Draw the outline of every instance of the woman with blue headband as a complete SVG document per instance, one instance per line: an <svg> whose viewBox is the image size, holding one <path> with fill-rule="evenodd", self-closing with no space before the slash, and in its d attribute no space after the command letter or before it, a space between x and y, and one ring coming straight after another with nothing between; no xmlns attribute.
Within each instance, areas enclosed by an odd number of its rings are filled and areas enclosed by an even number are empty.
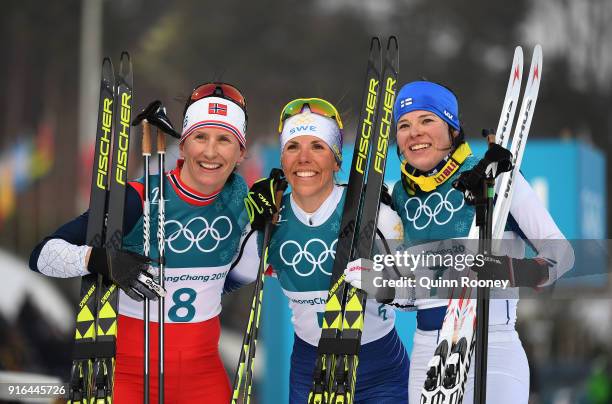
<svg viewBox="0 0 612 404"><path fill-rule="evenodd" d="M405 85L398 94L394 107L394 119L396 124L398 149L403 159L401 167L401 180L396 183L392 195L393 205L402 220L404 240L410 251L433 253L441 250L441 243L429 240L447 240L467 237L475 213L473 205L465 203L463 194L453 188L452 183L463 172L473 167L479 160L472 154L460 124L458 103L454 94L444 86L428 81L417 81ZM515 176L514 190L509 219L503 238L513 239L502 246L507 254L498 263L485 266L487 273L478 273L481 277L511 280L510 288L504 291L492 289L489 323L487 392L488 402L499 404L527 404L529 393L529 368L526 355L515 328L518 298L518 286L540 287L549 285L572 266L574 258L571 248L558 248L567 243L563 235L526 180L520 173ZM417 327L411 359L409 387L409 403L419 403L428 365L438 344L448 299L437 298L436 289L419 288L417 283L416 290L396 289L396 298L416 295L414 305L417 309ZM362 287L361 276L368 266L350 263L346 271L346 281L357 287ZM463 402L472 403L474 391L474 357L472 361ZM526 242L535 248L538 257L531 259L523 259ZM431 276L442 273L448 268L421 268Z"/></svg>
<svg viewBox="0 0 612 404"><path fill-rule="evenodd" d="M289 301L295 334L291 362L289 403L306 404L312 384L322 323L345 199L346 187L337 184L334 178L341 166L343 127L339 114L333 105L322 99L309 98L292 100L282 110L279 129L280 135L281 165L292 191L282 198L279 221L274 228L268 251L268 262ZM393 310L385 310L385 306L370 298L366 306L356 382L355 403L407 403L407 393L409 362L407 354L395 330ZM401 220L386 203L380 206L379 235L389 239L400 238ZM259 255L266 206L262 206L260 210L264 217L256 216L252 219L251 226L260 232L259 237L252 237L246 244L242 260ZM270 180L264 178L251 187L252 203L259 201L259 194L272 201ZM243 273L237 268L230 273L226 286L231 288L254 281L253 273Z"/></svg>

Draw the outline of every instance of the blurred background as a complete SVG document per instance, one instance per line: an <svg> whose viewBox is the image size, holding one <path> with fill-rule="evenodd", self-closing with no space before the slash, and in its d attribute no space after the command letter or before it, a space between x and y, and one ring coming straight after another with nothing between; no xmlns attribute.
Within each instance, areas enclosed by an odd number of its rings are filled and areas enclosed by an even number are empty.
<svg viewBox="0 0 612 404"><path fill-rule="evenodd" d="M347 129L345 162L350 161L370 36L397 35L400 43L400 83L425 78L447 84L460 99L460 116L469 139L477 139L482 128L497 125L514 47L523 44L527 70L533 45L541 43L544 55L543 80L522 170L569 239L608 239L609 215L606 191L610 170L606 160L612 150L612 4L609 0L518 0L510 2L471 1L379 0L245 1L69 0L50 2L5 0L0 15L0 34L5 63L0 64L0 305L0 381L25 372L67 381L79 280L52 280L27 270L27 260L33 247L46 235L87 208L98 101L100 67L103 56L111 56L117 65L121 50L129 50L134 64L134 108L139 110L154 99L162 99L176 128L181 126L184 101L197 84L218 79L236 84L247 97L249 160L240 168L249 182L264 175L278 162L276 130L281 107L295 97L324 97L339 107ZM612 288L606 280L585 283L579 296L521 301L518 330L530 360L532 403L612 403ZM261 403L286 402L292 332L285 300L274 280L267 282L261 342L258 346L255 390ZM234 372L251 297L250 287L224 298L222 352L231 379ZM130 177L141 176L139 135L132 138ZM408 314L399 317L397 325L409 347L414 318ZM392 158L387 169L390 186L397 178L398 162ZM168 159L170 167L178 154L174 147Z"/></svg>

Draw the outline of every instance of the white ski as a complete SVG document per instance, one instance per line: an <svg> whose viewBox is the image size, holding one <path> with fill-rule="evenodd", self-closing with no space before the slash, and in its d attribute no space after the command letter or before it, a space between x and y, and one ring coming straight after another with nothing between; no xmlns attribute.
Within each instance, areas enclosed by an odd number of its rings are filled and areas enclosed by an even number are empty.
<svg viewBox="0 0 612 404"><path fill-rule="evenodd" d="M475 346L476 314L477 300L469 297L473 294L470 287L452 290L452 297L449 301L440 336L440 342L427 367L427 375L421 395L420 404L462 404L471 358ZM493 240L502 238L509 211L512 194L512 181L520 166L538 93L542 67L542 53L540 45L536 45L532 59L531 68L511 146L513 169L509 172L502 174L496 184L496 192L498 196L493 213ZM505 148L508 144L520 92L523 66L523 54L521 46L516 46L506 93L496 133L496 142ZM478 229L474 219L467 239L478 239ZM496 173L496 163L490 166L488 172ZM469 275L476 278L471 270Z"/></svg>
<svg viewBox="0 0 612 404"><path fill-rule="evenodd" d="M513 169L510 171L501 175L498 181L499 185L496 189L497 193L497 201L494 208L493 217L498 219L494 221L492 234L494 242L494 246L493 251L496 251L495 242L499 242L502 237L507 220L510 208L510 203L513 193L513 189L512 185L516 174L519 170L524 152L525 146L527 140L538 95L541 78L543 59L541 45L536 45L534 49L531 64L530 71L513 136L511 148Z"/></svg>

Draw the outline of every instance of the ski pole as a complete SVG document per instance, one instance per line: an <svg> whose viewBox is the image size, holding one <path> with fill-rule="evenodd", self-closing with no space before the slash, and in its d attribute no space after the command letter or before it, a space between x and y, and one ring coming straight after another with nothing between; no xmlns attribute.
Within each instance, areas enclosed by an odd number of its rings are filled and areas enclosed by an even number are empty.
<svg viewBox="0 0 612 404"><path fill-rule="evenodd" d="M157 151L159 167L158 220L158 230L157 234L158 240L159 262L159 284L164 289L165 281L164 275L165 265L165 201L164 182L166 142L164 132L160 127L165 123L170 123L165 116L165 108L161 107L161 102L160 107L157 112L159 116L163 116L166 120L160 123L156 119L157 133ZM158 366L158 403L163 404L164 400L164 339L165 309L165 297L160 297L158 306L159 336L158 340L159 344ZM166 129L168 134L176 138L181 138L171 127Z"/></svg>
<svg viewBox="0 0 612 404"><path fill-rule="evenodd" d="M477 312L476 316L477 320L475 370L474 403L486 404L487 353L488 343L489 309L490 289L487 287L479 287L477 290ZM487 255L491 254L493 218L493 202L495 186L495 178L493 172L485 177L483 184L481 204L476 206L476 222L479 227L479 254ZM489 147L495 143L495 135L486 130L483 133L487 140Z"/></svg>
<svg viewBox="0 0 612 404"><path fill-rule="evenodd" d="M151 145L151 130L150 125L147 119L152 116L161 103L158 101L154 101L147 106L134 120L131 125L135 126L141 123L143 132L142 143L142 151L144 174L143 215L143 255L150 257L150 160L152 148ZM145 297L143 302L144 336L144 350L143 371L144 379L143 400L144 404L149 404L150 368L150 303L149 299Z"/></svg>
<svg viewBox="0 0 612 404"><path fill-rule="evenodd" d="M181 137L174 129L166 114L165 108L159 100L154 100L133 120L132 125L136 125L142 122L143 128L143 141L144 179L143 218L143 229L144 255L148 256L150 248L150 201L149 194L150 188L149 183L150 173L149 160L152 152L150 125L156 126L157 131L157 151L159 162L159 182L158 239L160 278L160 285L165 281L163 277L164 253L164 239L165 207L163 197L163 186L165 146L164 132L176 138ZM148 404L149 400L150 370L150 305L148 299L144 299L144 314L144 403ZM161 297L159 308L160 315L158 320L160 325L160 354L159 358L160 370L159 387L160 403L163 403L163 343L164 299Z"/></svg>
<svg viewBox="0 0 612 404"><path fill-rule="evenodd" d="M267 266L267 262L262 267L260 263L259 271L261 272L259 289L259 293L253 295L253 300L255 303L255 296L257 296L257 306L255 316L255 325L250 344L249 353L246 364L245 389L247 393L247 404L250 400L251 396L252 381L254 361L256 351L256 347L263 296L263 289L265 278L264 272ZM276 170L272 170L270 176L274 178L278 183L276 189L276 193L275 197L277 212L280 210L280 205L283 194L287 187L287 182L281 177L283 176L282 171ZM267 247L271 238L272 226L278 219L278 213L276 213L271 222L267 224L269 234L266 236L264 231L264 238L267 238L266 248L264 257L267 261Z"/></svg>
<svg viewBox="0 0 612 404"><path fill-rule="evenodd" d="M276 213L272 219L265 224L262 248L262 255L259 262L258 273L252 299L251 309L247 326L245 330L240 357L234 380L234 388L232 398L232 404L237 404L242 394L242 403L249 403L251 395L252 376L255 353L263 295L263 287L265 279L265 271L267 264L268 247L270 242L273 224L278 220L278 213ZM270 172L270 177L275 179L277 183L275 191L275 199L277 211L279 211L283 193L287 187L287 181L283 178L282 170L274 169Z"/></svg>
<svg viewBox="0 0 612 404"><path fill-rule="evenodd" d="M150 186L150 166L149 166L151 154L151 136L149 123L144 119L142 125L143 129L142 150L144 170L144 186L143 209L143 254L149 258L150 253L150 200L149 196ZM145 297L143 302L144 318L144 404L149 404L149 392L150 378L149 374L150 364L150 333L149 329L150 323L150 304L149 299Z"/></svg>
<svg viewBox="0 0 612 404"><path fill-rule="evenodd" d="M164 185L165 153L166 149L165 138L163 133L158 127L157 132L157 153L159 166L159 170L158 174L159 178L158 207L158 227L157 231L159 258L159 284L163 289L165 285L164 273L165 265L165 216ZM165 312L165 298L159 298L158 311L158 345L158 400L159 404L164 403L164 334Z"/></svg>

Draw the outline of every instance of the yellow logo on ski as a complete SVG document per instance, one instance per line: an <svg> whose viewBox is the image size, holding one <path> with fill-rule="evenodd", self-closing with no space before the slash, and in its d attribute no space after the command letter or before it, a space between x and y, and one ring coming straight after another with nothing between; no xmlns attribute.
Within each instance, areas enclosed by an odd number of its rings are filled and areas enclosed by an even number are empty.
<svg viewBox="0 0 612 404"><path fill-rule="evenodd" d="M362 330L363 328L363 315L361 314L354 320L353 324L349 324L346 318L346 316L343 323L343 329L355 329Z"/></svg>
<svg viewBox="0 0 612 404"><path fill-rule="evenodd" d="M99 318L113 318L117 316L116 312L114 310L109 302L106 302L102 308L99 313Z"/></svg>
<svg viewBox="0 0 612 404"><path fill-rule="evenodd" d="M324 316L323 321L323 329L332 328L339 329L341 322L341 316L339 312L337 316L336 316L331 324L328 324Z"/></svg>
<svg viewBox="0 0 612 404"><path fill-rule="evenodd" d="M363 307L360 300L357 295L358 294L353 294L353 295L348 302L346 306L346 311L362 311Z"/></svg>
<svg viewBox="0 0 612 404"><path fill-rule="evenodd" d="M81 335L78 330L77 328L75 331L75 339L77 340L85 338L93 338L94 332L94 324L92 323L85 333L86 334Z"/></svg>
<svg viewBox="0 0 612 404"><path fill-rule="evenodd" d="M107 331L105 335L110 336L116 336L117 334L117 321L113 321L113 322Z"/></svg>
<svg viewBox="0 0 612 404"><path fill-rule="evenodd" d="M341 306L337 296L333 295L329 300L326 305L325 309L329 312L330 311L339 311L341 310Z"/></svg>
<svg viewBox="0 0 612 404"><path fill-rule="evenodd" d="M82 322L91 321L95 320L93 315L87 306L84 306L79 312L77 318L77 322Z"/></svg>

